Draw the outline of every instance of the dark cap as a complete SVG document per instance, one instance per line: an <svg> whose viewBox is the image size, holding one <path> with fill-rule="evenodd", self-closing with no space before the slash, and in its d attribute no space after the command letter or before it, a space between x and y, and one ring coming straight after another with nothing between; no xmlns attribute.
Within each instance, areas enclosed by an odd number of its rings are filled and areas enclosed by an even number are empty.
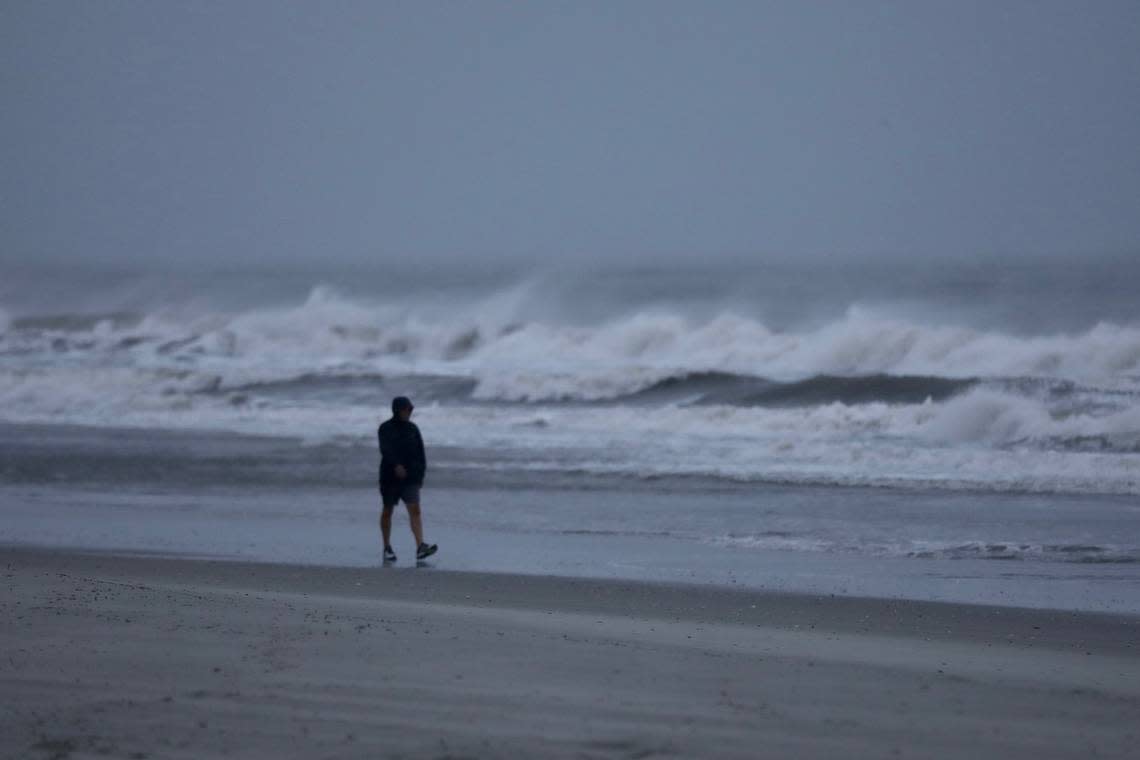
<svg viewBox="0 0 1140 760"><path fill-rule="evenodd" d="M397 415L402 409L414 409L414 405L408 397L404 396L398 396L393 399L391 404L393 415Z"/></svg>

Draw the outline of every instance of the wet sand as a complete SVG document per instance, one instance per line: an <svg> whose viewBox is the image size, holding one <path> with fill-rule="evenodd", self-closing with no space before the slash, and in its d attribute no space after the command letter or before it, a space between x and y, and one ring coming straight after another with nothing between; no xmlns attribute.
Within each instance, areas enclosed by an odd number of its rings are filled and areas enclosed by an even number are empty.
<svg viewBox="0 0 1140 760"><path fill-rule="evenodd" d="M595 758L696 757L1134 757L1140 724L1140 617L908 601L786 594L696 586L438 571L432 568L335 568L8 548L0 549L0 730L4 757L572 757Z"/></svg>

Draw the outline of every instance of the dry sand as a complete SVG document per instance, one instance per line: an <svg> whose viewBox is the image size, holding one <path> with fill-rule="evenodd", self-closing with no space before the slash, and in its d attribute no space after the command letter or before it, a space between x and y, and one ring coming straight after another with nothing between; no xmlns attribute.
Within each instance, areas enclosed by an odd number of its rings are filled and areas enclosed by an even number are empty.
<svg viewBox="0 0 1140 760"><path fill-rule="evenodd" d="M450 572L405 568L326 568L5 548L0 551L0 734L5 758L523 757L639 758L656 757L1137 757L1140 749L1140 617L930 603L781 594L688 586Z"/></svg>

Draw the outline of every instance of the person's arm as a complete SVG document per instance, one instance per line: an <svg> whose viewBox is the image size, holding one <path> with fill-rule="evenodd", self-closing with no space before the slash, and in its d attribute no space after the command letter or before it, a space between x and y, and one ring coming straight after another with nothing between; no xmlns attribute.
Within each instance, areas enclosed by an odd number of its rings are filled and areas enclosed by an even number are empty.
<svg viewBox="0 0 1140 760"><path fill-rule="evenodd" d="M379 446L382 458L392 462L395 456L395 453L391 436L385 436L385 428L382 426L378 428L378 434Z"/></svg>
<svg viewBox="0 0 1140 760"><path fill-rule="evenodd" d="M400 460L397 443L393 438L392 429L387 429L382 424L378 430L378 437L380 450L382 458L381 465L381 471L399 475L397 469L399 466Z"/></svg>
<svg viewBox="0 0 1140 760"><path fill-rule="evenodd" d="M425 475L427 466L425 449L422 437L418 428L414 428L416 444L411 466L408 468L410 477L415 481L422 482Z"/></svg>

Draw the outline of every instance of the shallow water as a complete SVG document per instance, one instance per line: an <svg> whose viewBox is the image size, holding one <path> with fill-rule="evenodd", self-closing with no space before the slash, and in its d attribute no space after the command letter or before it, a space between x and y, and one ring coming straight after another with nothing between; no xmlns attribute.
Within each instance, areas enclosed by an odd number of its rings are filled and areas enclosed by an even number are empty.
<svg viewBox="0 0 1140 760"><path fill-rule="evenodd" d="M423 493L428 537L443 547L432 565L452 569L623 578L843 594L976 602L1035 607L1140 612L1140 505L1131 497L740 483L704 477L639 480L618 476L484 467L477 452L437 451L452 462L434 465ZM379 564L378 505L374 482L375 452L368 448L310 447L285 439L122 430L0 426L0 542L341 565ZM412 540L401 508L394 527L394 543L401 558L395 569L412 567Z"/></svg>

